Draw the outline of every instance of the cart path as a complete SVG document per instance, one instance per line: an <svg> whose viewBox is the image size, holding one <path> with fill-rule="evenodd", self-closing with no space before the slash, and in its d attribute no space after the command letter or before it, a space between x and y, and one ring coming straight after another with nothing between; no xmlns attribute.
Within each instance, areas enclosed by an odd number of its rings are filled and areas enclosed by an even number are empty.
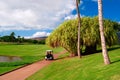
<svg viewBox="0 0 120 80"><path fill-rule="evenodd" d="M26 66L11 72L4 75L0 76L0 80L24 80L39 70L48 65L52 62L54 61L50 61L42 60L43 61L39 61L30 65ZM54 54L54 57L55 59L59 57L58 56L64 53L66 53L66 51L63 51L57 54Z"/></svg>

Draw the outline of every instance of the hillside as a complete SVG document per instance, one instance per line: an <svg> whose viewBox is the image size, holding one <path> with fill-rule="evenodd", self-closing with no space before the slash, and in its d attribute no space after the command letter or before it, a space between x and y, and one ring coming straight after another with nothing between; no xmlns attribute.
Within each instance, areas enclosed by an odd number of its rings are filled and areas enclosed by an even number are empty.
<svg viewBox="0 0 120 80"><path fill-rule="evenodd" d="M36 38L31 38L29 39L36 40L41 41L39 40L44 40L48 37L34 37Z"/></svg>

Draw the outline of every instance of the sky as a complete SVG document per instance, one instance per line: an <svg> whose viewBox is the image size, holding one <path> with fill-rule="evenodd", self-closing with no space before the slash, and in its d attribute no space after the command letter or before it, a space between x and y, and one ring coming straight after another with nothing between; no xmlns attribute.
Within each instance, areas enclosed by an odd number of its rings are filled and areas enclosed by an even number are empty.
<svg viewBox="0 0 120 80"><path fill-rule="evenodd" d="M77 17L76 12L75 0L0 0L0 36L8 35L12 32L15 32L15 37L19 36L27 38L40 37L47 36L63 22L66 20L72 19ZM103 17L120 23L120 0L103 0ZM97 0L81 0L79 8L80 8L80 13L81 17L89 16L93 17L98 15L98 7Z"/></svg>

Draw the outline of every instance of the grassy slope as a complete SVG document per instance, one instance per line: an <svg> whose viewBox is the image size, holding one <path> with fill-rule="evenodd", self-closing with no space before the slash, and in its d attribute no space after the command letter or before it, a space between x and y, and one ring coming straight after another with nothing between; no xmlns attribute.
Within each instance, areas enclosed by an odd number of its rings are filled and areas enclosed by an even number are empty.
<svg viewBox="0 0 120 80"><path fill-rule="evenodd" d="M21 61L11 62L0 62L0 74L11 70L18 67L22 66L26 64L29 64L36 61L43 59L45 55L45 51L48 49L51 49L51 48L45 45L0 45L0 55L16 56L18 56L22 58L22 60ZM54 53L58 53L58 52L62 51L62 48L55 48L57 49L52 49L54 52Z"/></svg>
<svg viewBox="0 0 120 80"><path fill-rule="evenodd" d="M82 59L76 58L78 57L72 58L64 59L53 62L53 63L39 71L35 74L28 78L27 80L120 80L120 49L118 48L119 49L114 49L116 50L109 51L110 58L112 62L112 64L108 65L104 65L103 63L103 59L101 53L89 55L88 56L84 56Z"/></svg>

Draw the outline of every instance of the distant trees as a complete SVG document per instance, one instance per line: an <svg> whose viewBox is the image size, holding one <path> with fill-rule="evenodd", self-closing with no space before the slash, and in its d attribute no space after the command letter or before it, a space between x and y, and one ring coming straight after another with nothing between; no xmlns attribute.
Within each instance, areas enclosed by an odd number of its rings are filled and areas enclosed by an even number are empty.
<svg viewBox="0 0 120 80"><path fill-rule="evenodd" d="M77 20L75 19L73 20L69 20L62 23L57 29L53 31L49 37L47 38L46 42L49 46L54 47L62 46L64 48L73 55L77 55L77 38L78 34L77 25L78 27L77 23ZM97 50L97 45L100 45L100 37L99 28L98 17L91 18L89 17L85 17L81 19L81 27L80 31L81 37L80 36L81 44L81 49L84 45L85 47L85 51L82 53L86 54L95 53ZM104 31L107 44L108 45L110 46L116 43L117 41L117 37L116 32L118 28L116 28L116 31L114 27L116 26L115 22L108 20L105 19L104 22L104 27L105 31Z"/></svg>
<svg viewBox="0 0 120 80"><path fill-rule="evenodd" d="M15 33L13 32L11 32L10 35L1 36L0 38L0 42L10 42L18 44L24 43L33 44L45 44L45 39L40 40L30 39L24 39L24 37L19 36L15 37Z"/></svg>
<svg viewBox="0 0 120 80"><path fill-rule="evenodd" d="M24 42L25 41L24 37L18 36L16 39L16 41L19 43L17 44Z"/></svg>
<svg viewBox="0 0 120 80"><path fill-rule="evenodd" d="M14 35L16 34L13 32L9 35L6 35L2 37L0 37L0 41L7 42L15 42L16 39Z"/></svg>
<svg viewBox="0 0 120 80"><path fill-rule="evenodd" d="M17 39L19 40L17 40L19 44L20 43L22 42L20 37L19 35Z"/></svg>
<svg viewBox="0 0 120 80"><path fill-rule="evenodd" d="M6 35L7 36L0 37L0 40L3 42L10 42L11 40L10 41L10 36Z"/></svg>
<svg viewBox="0 0 120 80"><path fill-rule="evenodd" d="M19 36L18 37L18 38L15 37L15 33L13 32L11 32L10 35L7 35L0 37L0 41L5 42L23 42L19 40L23 39Z"/></svg>
<svg viewBox="0 0 120 80"><path fill-rule="evenodd" d="M30 39L24 39L24 43L35 44L45 44L45 39L40 40Z"/></svg>

